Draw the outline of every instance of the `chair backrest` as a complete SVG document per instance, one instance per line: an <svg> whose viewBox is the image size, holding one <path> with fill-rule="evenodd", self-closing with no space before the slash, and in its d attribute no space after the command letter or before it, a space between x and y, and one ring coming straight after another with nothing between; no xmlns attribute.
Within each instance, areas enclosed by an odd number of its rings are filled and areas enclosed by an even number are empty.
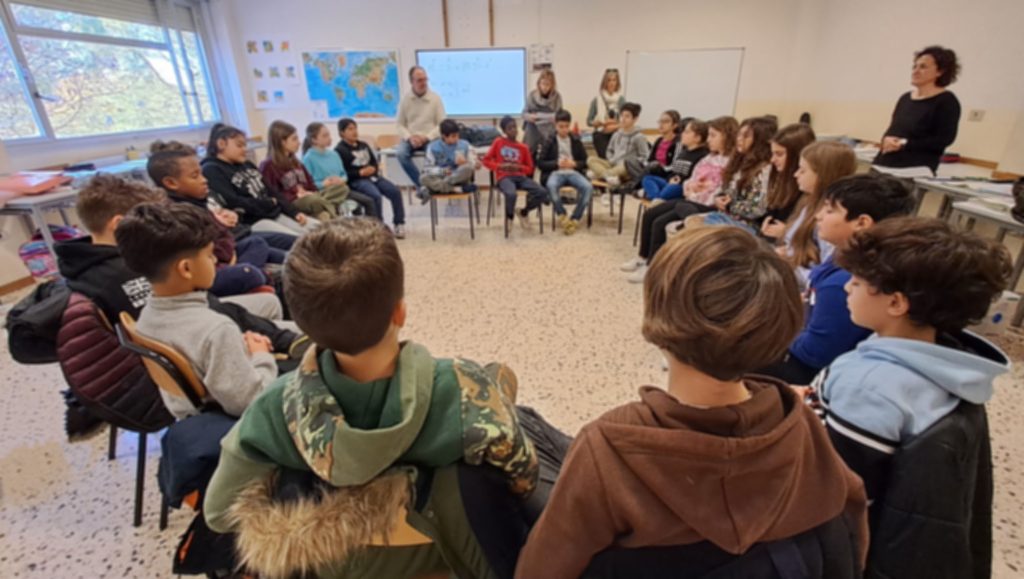
<svg viewBox="0 0 1024 579"><path fill-rule="evenodd" d="M386 149L394 147L401 141L398 135L392 134L376 135L376 145L378 149Z"/></svg>
<svg viewBox="0 0 1024 579"><path fill-rule="evenodd" d="M118 337L123 346L139 354L148 373L160 389L174 396L188 399L199 410L203 409L208 390L199 378L186 358L174 348L161 342L141 335L136 329L135 321L128 312L120 312L120 323L117 327Z"/></svg>

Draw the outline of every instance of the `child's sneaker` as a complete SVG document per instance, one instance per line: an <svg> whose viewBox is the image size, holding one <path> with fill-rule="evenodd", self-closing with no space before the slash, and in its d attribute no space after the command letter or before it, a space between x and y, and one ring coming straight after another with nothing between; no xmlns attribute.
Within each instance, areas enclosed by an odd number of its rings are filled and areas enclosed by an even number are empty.
<svg viewBox="0 0 1024 579"><path fill-rule="evenodd" d="M570 221L568 215L564 214L562 214L558 216L558 224L561 228L565 229L569 222Z"/></svg>
<svg viewBox="0 0 1024 579"><path fill-rule="evenodd" d="M665 200L661 198L655 198L650 201L650 206L653 207L660 204L665 202Z"/></svg>
<svg viewBox="0 0 1024 579"><path fill-rule="evenodd" d="M567 224L563 226L564 235L569 236L573 235L576 231L578 227L579 222L576 220L569 220Z"/></svg>
<svg viewBox="0 0 1024 579"><path fill-rule="evenodd" d="M415 195L420 201L422 205L429 203L431 196L430 192L428 188L424 186L421 186L416 189Z"/></svg>
<svg viewBox="0 0 1024 579"><path fill-rule="evenodd" d="M609 175L603 180L611 187L616 187L620 185L620 178L614 175Z"/></svg>
<svg viewBox="0 0 1024 579"><path fill-rule="evenodd" d="M645 277L648 267L645 263L644 265L636 269L637 270L627 278L630 283L639 284L644 282Z"/></svg>
<svg viewBox="0 0 1024 579"><path fill-rule="evenodd" d="M402 224L398 224L394 226L394 234L395 238L400 239L405 239L406 235L405 226Z"/></svg>
<svg viewBox="0 0 1024 579"><path fill-rule="evenodd" d="M524 209L520 209L517 213L521 227L524 229L530 229L530 218L528 210Z"/></svg>
<svg viewBox="0 0 1024 579"><path fill-rule="evenodd" d="M621 265L619 269L625 272L633 272L642 266L646 264L646 260L642 258L636 257L638 258L633 258L626 262Z"/></svg>
<svg viewBox="0 0 1024 579"><path fill-rule="evenodd" d="M475 193L478 189L477 185L473 183L466 183L460 186L463 193L470 194Z"/></svg>
<svg viewBox="0 0 1024 579"><path fill-rule="evenodd" d="M586 172L586 177L591 181L595 180L596 176L596 175L593 171L588 169Z"/></svg>
<svg viewBox="0 0 1024 579"><path fill-rule="evenodd" d="M609 206L611 203L611 194L609 191L609 193L601 195L601 204L605 206Z"/></svg>

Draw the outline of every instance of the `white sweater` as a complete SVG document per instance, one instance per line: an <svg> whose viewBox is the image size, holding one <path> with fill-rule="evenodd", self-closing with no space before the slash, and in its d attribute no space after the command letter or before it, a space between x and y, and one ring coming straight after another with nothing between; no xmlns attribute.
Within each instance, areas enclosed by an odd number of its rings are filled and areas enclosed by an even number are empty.
<svg viewBox="0 0 1024 579"><path fill-rule="evenodd" d="M198 291L176 296L164 297L152 296L140 314L137 327L139 333L173 347L187 359L208 390L208 396L219 404L230 416L240 416L245 409L277 377L277 367L272 353L259 353L249 356L240 329L231 319L210 309L206 292ZM180 419L197 413L188 399L170 395L161 389L160 394L170 413Z"/></svg>
<svg viewBox="0 0 1024 579"><path fill-rule="evenodd" d="M429 90L422 96L417 96L412 90L402 98L399 104L397 121L399 136L404 140L415 134L425 135L432 141L440 136L439 125L445 118L446 113L440 96Z"/></svg>

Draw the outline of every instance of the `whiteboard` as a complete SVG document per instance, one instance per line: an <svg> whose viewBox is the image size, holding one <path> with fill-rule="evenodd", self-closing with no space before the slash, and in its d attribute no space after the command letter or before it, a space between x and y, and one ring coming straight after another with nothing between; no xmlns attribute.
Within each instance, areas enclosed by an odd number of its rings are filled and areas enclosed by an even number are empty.
<svg viewBox="0 0 1024 579"><path fill-rule="evenodd" d="M445 49L416 51L417 64L426 70L431 90L441 96L448 116L497 116L521 114L525 103L526 71L526 48L497 48L493 49Z"/></svg>
<svg viewBox="0 0 1024 579"><path fill-rule="evenodd" d="M705 120L724 115L734 115L744 52L744 48L724 48L662 51L627 51L625 96L628 101L639 103L642 107L640 126L654 127L661 112L672 109L677 110L683 117L690 116Z"/></svg>

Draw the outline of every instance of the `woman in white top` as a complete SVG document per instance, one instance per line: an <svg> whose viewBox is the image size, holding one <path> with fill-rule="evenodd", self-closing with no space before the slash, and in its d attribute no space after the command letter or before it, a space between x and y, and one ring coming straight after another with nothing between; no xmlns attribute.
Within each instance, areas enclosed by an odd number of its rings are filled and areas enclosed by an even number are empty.
<svg viewBox="0 0 1024 579"><path fill-rule="evenodd" d="M602 78L598 94L591 102L587 118L587 123L593 130L593 142L596 153L602 159L606 158L606 151L612 135L619 128L618 121L618 113L625 102L618 70L614 68L608 68Z"/></svg>

